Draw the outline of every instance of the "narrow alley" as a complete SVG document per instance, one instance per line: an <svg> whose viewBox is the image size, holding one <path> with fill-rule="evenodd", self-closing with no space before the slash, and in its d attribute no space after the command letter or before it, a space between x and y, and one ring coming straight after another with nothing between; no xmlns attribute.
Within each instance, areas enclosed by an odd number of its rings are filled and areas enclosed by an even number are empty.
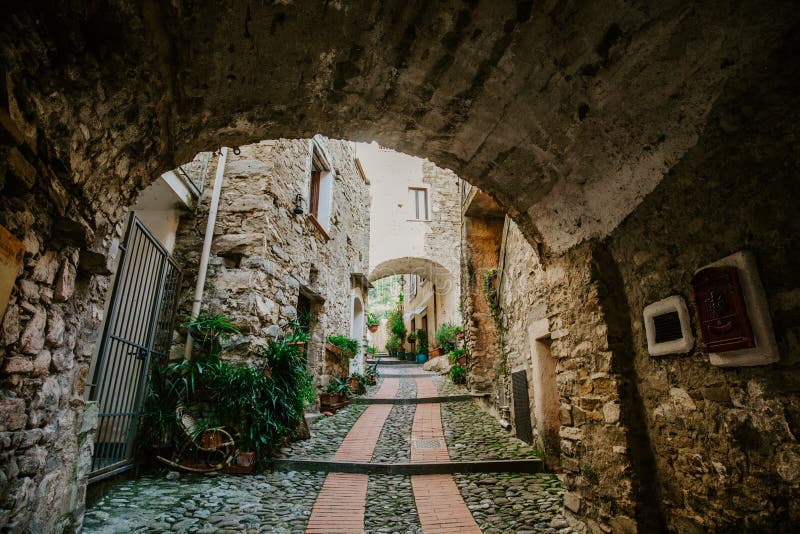
<svg viewBox="0 0 800 534"><path fill-rule="evenodd" d="M539 472L513 472L514 467L541 472L538 450L507 434L465 391L437 374L423 371L421 366L385 358L379 366L380 380L362 396L331 417L322 417L311 424L312 438L285 446L275 464L276 470L253 476L168 474L118 481L106 495L87 509L84 525L85 533L140 532L219 532L227 529L239 532L425 532L572 532L561 513L563 492L556 476ZM440 474L408 474L415 463L428 470ZM379 469L388 470L387 465L397 474L375 474ZM513 460L521 461L511 466L502 465ZM347 472L373 470L373 474Z"/></svg>

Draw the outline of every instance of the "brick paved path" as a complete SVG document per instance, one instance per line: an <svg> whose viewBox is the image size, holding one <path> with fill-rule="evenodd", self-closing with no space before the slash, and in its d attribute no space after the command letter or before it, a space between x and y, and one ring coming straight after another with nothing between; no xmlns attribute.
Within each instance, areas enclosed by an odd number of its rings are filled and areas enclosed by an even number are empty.
<svg viewBox="0 0 800 534"><path fill-rule="evenodd" d="M151 474L131 479L120 478L114 489L87 508L84 533L161 532L266 532L282 534L321 533L464 533L539 532L565 534L572 532L562 514L563 493L559 482L553 475L512 473L461 473L453 475L370 475L315 471L275 471L249 476L221 475L216 476ZM286 446L282 458L311 458L346 462L437 463L462 460L529 458L536 454L533 448L502 431L497 423L472 400L444 403L351 405L332 417L319 419L310 425L313 438ZM381 367L382 381L372 398L426 398L463 393L444 378L424 372L416 365L389 365Z"/></svg>
<svg viewBox="0 0 800 534"><path fill-rule="evenodd" d="M310 534L339 533L360 533L364 531L364 520L368 475L336 473L331 473L327 477L314 505L306 531ZM391 405L370 405L352 428L335 454L334 459L342 461L369 462L384 424L391 410ZM394 398L399 390L399 378L386 378L373 398L385 399Z"/></svg>
<svg viewBox="0 0 800 534"><path fill-rule="evenodd" d="M413 491L423 531L427 534L457 532L481 534L481 532L460 494L452 475L425 475L411 477ZM418 405L415 415L412 430L412 439L411 462L446 462L450 460L445 440L441 416L441 405L436 403ZM430 377L416 377L417 397L433 397L437 395L437 388Z"/></svg>

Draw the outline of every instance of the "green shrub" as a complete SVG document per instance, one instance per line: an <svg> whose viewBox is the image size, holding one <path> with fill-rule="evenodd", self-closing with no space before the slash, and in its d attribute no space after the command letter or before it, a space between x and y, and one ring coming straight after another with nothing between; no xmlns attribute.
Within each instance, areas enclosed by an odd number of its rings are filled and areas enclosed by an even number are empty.
<svg viewBox="0 0 800 534"><path fill-rule="evenodd" d="M388 321L388 325L390 334L396 337L401 346L405 341L407 330L404 324L402 310L398 308L394 310L389 314Z"/></svg>
<svg viewBox="0 0 800 534"><path fill-rule="evenodd" d="M255 452L262 467L271 453L287 438L292 438L303 417L303 412L314 399L315 390L311 376L307 372L305 359L297 348L284 341L270 343L257 354L267 362L271 372L268 377L262 368L229 361L213 356L201 361L184 359L163 365L153 365L144 410L143 435L159 435L159 445L178 445L186 439L175 418L175 410L178 403L185 405L202 423L204 427L223 426L232 434L239 450Z"/></svg>
<svg viewBox="0 0 800 534"><path fill-rule="evenodd" d="M377 352L377 350L375 346L368 346L366 350L367 353L371 355L375 355Z"/></svg>
<svg viewBox="0 0 800 534"><path fill-rule="evenodd" d="M462 330L460 326L453 325L452 323L444 323L436 330L435 339L437 344L445 354L450 353L455 347L457 336Z"/></svg>
<svg viewBox="0 0 800 534"><path fill-rule="evenodd" d="M396 337L392 335L389 339L386 344L386 350L389 355L394 356L396 355L399 349L400 345L399 341Z"/></svg>
<svg viewBox="0 0 800 534"><path fill-rule="evenodd" d="M455 364L460 357L465 355L467 350L463 349L454 349L449 355L449 360L451 364Z"/></svg>
<svg viewBox="0 0 800 534"><path fill-rule="evenodd" d="M451 368L449 374L451 381L455 384L464 384L466 381L466 367L460 365L456 365Z"/></svg>
<svg viewBox="0 0 800 534"><path fill-rule="evenodd" d="M429 343L427 333L426 331L419 329L421 330L417 330L416 336L417 340L417 352L420 354L428 354L429 350Z"/></svg>

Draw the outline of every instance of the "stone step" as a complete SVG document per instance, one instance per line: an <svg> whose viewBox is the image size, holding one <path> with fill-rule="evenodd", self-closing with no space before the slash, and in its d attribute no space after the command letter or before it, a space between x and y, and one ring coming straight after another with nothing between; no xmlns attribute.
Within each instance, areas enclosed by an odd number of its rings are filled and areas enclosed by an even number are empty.
<svg viewBox="0 0 800 534"><path fill-rule="evenodd" d="M355 405L359 404L362 405L381 404L404 405L436 403L462 402L480 398L487 397L489 394L466 394L462 395L453 395L430 397L400 398L373 398L355 397L350 399L350 403Z"/></svg>
<svg viewBox="0 0 800 534"><path fill-rule="evenodd" d="M526 473L547 473L542 459L485 460L460 462L456 461L444 462L387 463L358 462L295 458L288 459L276 459L272 461L272 466L275 471L320 471L374 475L418 475L472 473L496 473L503 472Z"/></svg>
<svg viewBox="0 0 800 534"><path fill-rule="evenodd" d="M411 366L411 365L415 366L420 365L411 361L392 359L379 359L377 360L366 360L366 365L372 365L376 364L381 365L407 365Z"/></svg>

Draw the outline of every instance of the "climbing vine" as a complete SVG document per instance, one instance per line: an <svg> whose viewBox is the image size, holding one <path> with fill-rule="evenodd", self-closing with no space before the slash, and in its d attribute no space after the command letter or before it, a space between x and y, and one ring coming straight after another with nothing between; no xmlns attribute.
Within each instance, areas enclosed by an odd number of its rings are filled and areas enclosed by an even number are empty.
<svg viewBox="0 0 800 534"><path fill-rule="evenodd" d="M498 269L493 269L483 274L483 289L496 330L495 343L500 357L500 361L498 370L499 374L503 376L507 374L507 359L508 355L505 349L505 326L503 322L498 289L499 273Z"/></svg>

